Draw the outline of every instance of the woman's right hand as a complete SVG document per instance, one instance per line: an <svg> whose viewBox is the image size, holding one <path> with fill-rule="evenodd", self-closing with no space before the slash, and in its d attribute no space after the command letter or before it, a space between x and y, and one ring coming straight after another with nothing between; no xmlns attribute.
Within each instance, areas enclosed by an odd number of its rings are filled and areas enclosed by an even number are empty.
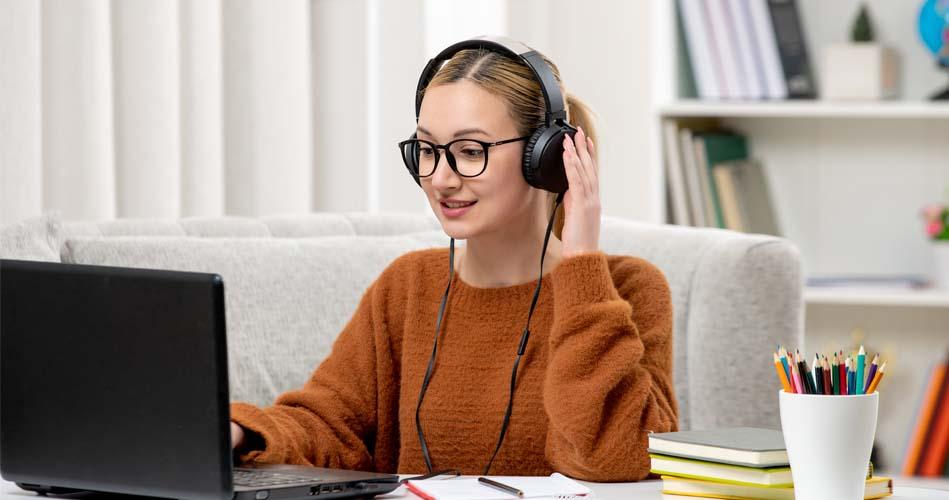
<svg viewBox="0 0 949 500"><path fill-rule="evenodd" d="M242 427L232 421L230 422L231 430L231 436L232 450L237 448L243 444L244 436L244 431Z"/></svg>

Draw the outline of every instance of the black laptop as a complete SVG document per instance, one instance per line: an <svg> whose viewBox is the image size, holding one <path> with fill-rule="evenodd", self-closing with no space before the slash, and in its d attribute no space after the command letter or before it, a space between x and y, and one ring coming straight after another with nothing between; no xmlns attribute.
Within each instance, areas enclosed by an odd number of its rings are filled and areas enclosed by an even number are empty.
<svg viewBox="0 0 949 500"><path fill-rule="evenodd" d="M234 467L230 436L224 289L221 276L210 274L7 260L1 260L0 273L0 476L24 489L42 493L103 492L202 500L241 499L263 500L370 497L392 491L399 485L395 475L285 465Z"/></svg>

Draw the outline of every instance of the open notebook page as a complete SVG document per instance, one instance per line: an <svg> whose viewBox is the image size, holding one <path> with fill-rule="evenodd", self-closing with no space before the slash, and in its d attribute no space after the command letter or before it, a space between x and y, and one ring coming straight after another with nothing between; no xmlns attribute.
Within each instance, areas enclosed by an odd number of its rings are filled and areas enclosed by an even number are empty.
<svg viewBox="0 0 949 500"><path fill-rule="evenodd" d="M502 476L493 476L489 478L524 491L524 498L543 499L587 498L593 493L589 488L559 473L555 473L548 477ZM518 498L513 495L479 483L475 477L461 477L460 478L438 479L411 481L413 485L431 497L437 500L510 500ZM410 491L406 496L410 498L414 495Z"/></svg>

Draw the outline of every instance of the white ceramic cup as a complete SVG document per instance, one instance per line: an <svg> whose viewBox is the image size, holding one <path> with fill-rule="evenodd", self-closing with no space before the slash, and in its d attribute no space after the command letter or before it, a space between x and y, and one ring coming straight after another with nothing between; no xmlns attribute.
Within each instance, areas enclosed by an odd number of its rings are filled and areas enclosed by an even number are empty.
<svg viewBox="0 0 949 500"><path fill-rule="evenodd" d="M796 500L863 500L866 476L876 429L878 409L878 393L856 395L836 396L788 393L780 390L779 401L782 430L791 468Z"/></svg>

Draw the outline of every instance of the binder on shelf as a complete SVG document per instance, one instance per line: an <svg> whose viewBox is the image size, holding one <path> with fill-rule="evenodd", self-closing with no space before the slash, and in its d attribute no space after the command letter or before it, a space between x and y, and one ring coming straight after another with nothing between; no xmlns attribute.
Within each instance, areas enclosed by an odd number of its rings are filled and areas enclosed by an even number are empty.
<svg viewBox="0 0 949 500"><path fill-rule="evenodd" d="M816 90L810 64L804 35L797 6L796 0L767 0L772 24L789 98L816 98Z"/></svg>

